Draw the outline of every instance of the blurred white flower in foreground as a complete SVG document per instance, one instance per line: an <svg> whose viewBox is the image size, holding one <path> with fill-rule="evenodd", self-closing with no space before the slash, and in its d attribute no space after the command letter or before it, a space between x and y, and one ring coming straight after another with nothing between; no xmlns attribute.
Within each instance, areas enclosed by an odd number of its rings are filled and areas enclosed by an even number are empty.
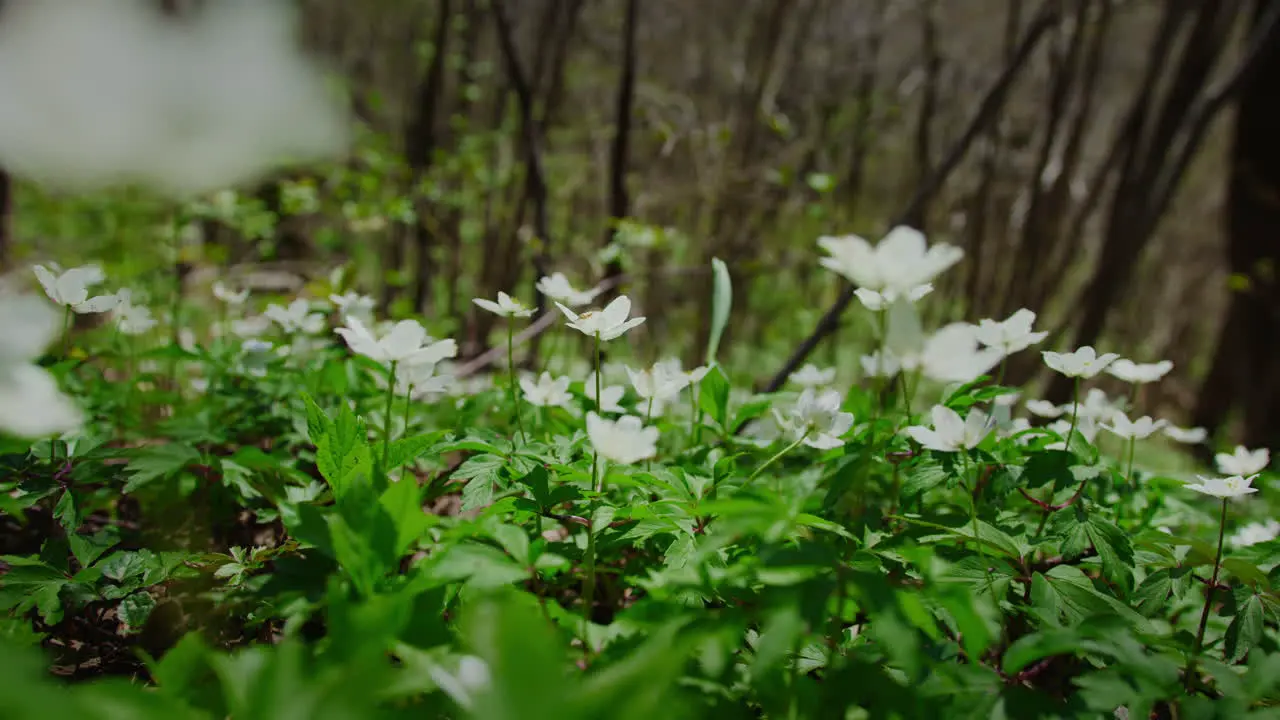
<svg viewBox="0 0 1280 720"><path fill-rule="evenodd" d="M476 692L486 690L491 684L491 675L488 666L482 658L468 655L459 658L456 671L452 673L433 663L428 666L428 672L433 682L461 708L468 709L473 708Z"/></svg>
<svg viewBox="0 0 1280 720"><path fill-rule="evenodd" d="M1095 376L1120 357L1112 352L1099 355L1092 346L1084 346L1074 351L1069 353L1061 353L1050 351L1044 351L1042 355L1047 366L1056 371L1068 377L1087 379Z"/></svg>
<svg viewBox="0 0 1280 720"><path fill-rule="evenodd" d="M865 376L872 378L889 378L897 374L900 369L900 364L890 351L884 350L861 356L859 360Z"/></svg>
<svg viewBox="0 0 1280 720"><path fill-rule="evenodd" d="M963 251L959 248L942 242L928 248L924 234L908 226L896 226L874 247L865 239L856 235L837 237L826 236L819 238L818 245L830 255L820 260L823 266L843 276L856 286L878 294L882 306L890 304L899 297L908 297L915 300L927 293L925 287L938 275L958 262L963 256Z"/></svg>
<svg viewBox="0 0 1280 720"><path fill-rule="evenodd" d="M0 30L0 162L7 170L77 190L136 182L170 195L197 194L256 179L283 161L307 161L342 153L348 140L347 112L342 101L331 94L322 73L302 55L295 38L295 15L289 3L254 0L219 0L183 18L166 17L148 0L60 0L56 2L6 2Z"/></svg>
<svg viewBox="0 0 1280 720"><path fill-rule="evenodd" d="M1247 547L1273 540L1280 536L1280 522L1273 519L1269 519L1262 523L1256 522L1250 523L1241 528L1229 538L1230 544L1235 547Z"/></svg>
<svg viewBox="0 0 1280 720"><path fill-rule="evenodd" d="M852 428L855 417L850 413L841 411L842 398L839 392L833 390L819 394L812 388L807 388L801 394L788 414L784 416L775 410L774 415L779 426L804 444L815 449L826 450L842 446L844 442L840 438Z"/></svg>
<svg viewBox="0 0 1280 720"><path fill-rule="evenodd" d="M601 290L594 289L585 291L579 291L570 284L566 276L559 271L549 276L542 277L536 285L536 290L553 301L560 303L572 308L590 303L600 294Z"/></svg>
<svg viewBox="0 0 1280 720"><path fill-rule="evenodd" d="M1207 439L1208 433L1204 427L1182 428L1177 426L1169 425L1164 428L1164 434L1175 442L1194 445L1202 443Z"/></svg>
<svg viewBox="0 0 1280 720"><path fill-rule="evenodd" d="M1270 463L1269 449L1263 448L1252 451L1242 446L1237 446L1231 454L1219 453L1215 455L1215 463L1219 471L1228 475L1234 475L1247 476L1259 473L1266 469Z"/></svg>
<svg viewBox="0 0 1280 720"><path fill-rule="evenodd" d="M42 265L33 265L33 271L47 296L57 304L68 307L78 314L100 313L113 309L119 300L116 295L89 296L89 288L105 281L105 275L99 266L91 265L73 268L63 271L57 264L51 264L47 267Z"/></svg>
<svg viewBox="0 0 1280 720"><path fill-rule="evenodd" d="M82 413L59 389L53 376L33 363L60 332L61 320L58 312L34 296L0 295L0 432L26 437L39 437L75 430L82 422Z"/></svg>
<svg viewBox="0 0 1280 720"><path fill-rule="evenodd" d="M644 322L645 316L628 319L631 309L631 300L626 296L619 296L611 302L602 310L577 313L561 303L555 303L568 320L566 325L579 331L586 335L596 337L601 341L608 341L616 338Z"/></svg>
<svg viewBox="0 0 1280 720"><path fill-rule="evenodd" d="M588 412L586 422L587 434L595 451L608 460L619 464L631 464L654 457L657 453L657 443L660 431L655 427L645 427L639 417L627 415L612 421L601 417L593 412Z"/></svg>
<svg viewBox="0 0 1280 720"><path fill-rule="evenodd" d="M572 380L566 376L556 378L547 372L543 372L536 381L528 377L524 377L519 380L519 385L524 394L525 399L532 405L540 407L569 407L573 396L567 391Z"/></svg>
<svg viewBox="0 0 1280 720"><path fill-rule="evenodd" d="M994 429L994 423L988 415L976 407L970 408L967 417L962 419L957 412L943 405L935 405L931 412L934 427L914 426L906 428L907 434L925 448L940 452L957 452L975 447L983 441Z"/></svg>
<svg viewBox="0 0 1280 720"><path fill-rule="evenodd" d="M1036 318L1036 313L1026 308L1017 311L1008 318L1002 321L987 319L981 320L976 331L976 336L979 342L1006 355L1011 355L1043 341L1048 334L1047 332L1032 332L1032 326Z"/></svg>
<svg viewBox="0 0 1280 720"><path fill-rule="evenodd" d="M897 351L897 356L902 369L909 371L920 371L927 377L939 382L969 382L986 373L1000 361L1002 356L998 350L979 348L976 333L977 327L967 323L953 323L940 329L924 340L922 345L912 352Z"/></svg>
<svg viewBox="0 0 1280 720"><path fill-rule="evenodd" d="M655 364L651 369L635 370L629 367L624 367L634 389L641 399L658 402L665 402L677 396L689 383L689 377L677 367L659 362Z"/></svg>
<svg viewBox="0 0 1280 720"><path fill-rule="evenodd" d="M789 380L802 387L824 387L833 383L836 376L836 368L819 368L811 363L805 365L790 375Z"/></svg>
<svg viewBox="0 0 1280 720"><path fill-rule="evenodd" d="M1187 488L1201 493L1224 499L1237 497L1258 492L1256 488L1251 487L1252 481L1256 475L1245 477L1236 475L1223 478L1197 476L1201 482L1194 484L1187 483Z"/></svg>
<svg viewBox="0 0 1280 720"><path fill-rule="evenodd" d="M485 310L501 317L530 317L534 311L504 292L499 291L496 302L482 298L474 298L473 303Z"/></svg>
<svg viewBox="0 0 1280 720"><path fill-rule="evenodd" d="M1157 381L1164 377L1173 367L1173 362L1166 360L1150 364L1139 364L1124 358L1120 358L1111 363L1106 369L1107 373L1125 382L1133 384L1143 384Z"/></svg>

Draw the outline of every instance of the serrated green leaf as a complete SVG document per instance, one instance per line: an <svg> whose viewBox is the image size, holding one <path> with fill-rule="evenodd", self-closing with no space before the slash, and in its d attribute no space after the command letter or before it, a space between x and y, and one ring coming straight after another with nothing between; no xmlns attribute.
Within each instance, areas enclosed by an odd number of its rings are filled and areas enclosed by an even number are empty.
<svg viewBox="0 0 1280 720"><path fill-rule="evenodd" d="M711 367L699 384L699 404L702 410L709 416L722 428L726 427L727 419L727 410L730 388L729 382L720 366L716 365Z"/></svg>
<svg viewBox="0 0 1280 720"><path fill-rule="evenodd" d="M1224 656L1227 661L1234 663L1245 657L1254 646L1261 640L1265 624L1265 615L1261 598L1256 594L1250 594L1248 598L1240 605L1226 632L1224 640Z"/></svg>
<svg viewBox="0 0 1280 720"><path fill-rule="evenodd" d="M139 591L125 597L117 608L120 619L126 626L126 632L131 634L139 632L145 625L147 620L156 606L156 601L148 592Z"/></svg>
<svg viewBox="0 0 1280 720"><path fill-rule="evenodd" d="M200 462L201 454L194 448L181 443L166 443L144 447L134 452L126 468L126 472L130 475L130 479L121 490L124 494L130 494L149 483L161 478L172 477L189 466Z"/></svg>

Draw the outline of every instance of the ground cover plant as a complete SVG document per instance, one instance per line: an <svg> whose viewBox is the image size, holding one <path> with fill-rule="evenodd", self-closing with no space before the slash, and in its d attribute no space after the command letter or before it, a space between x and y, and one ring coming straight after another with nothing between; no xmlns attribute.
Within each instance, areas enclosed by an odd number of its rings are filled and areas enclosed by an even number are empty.
<svg viewBox="0 0 1280 720"><path fill-rule="evenodd" d="M855 282L871 337L856 384L837 383L835 368L804 367L781 393L755 394L716 360L720 335L734 322L730 274L717 263L714 310L703 366L688 370L672 357L644 367L626 357L627 333L644 323L626 297L576 289L560 274L538 284L559 315L539 368L521 369L515 339L530 321L532 300L506 295L474 302L504 322L501 358L478 373L457 362L455 341L431 337L420 320L376 318L372 300L336 284L328 294L272 301L218 283L210 322L174 325L94 266L33 268L45 297L5 294L4 477L4 717L33 717L54 708L82 717L642 717L656 712L685 717L1268 717L1278 696L1276 521L1270 519L1267 450L1220 453L1215 474L1179 479L1143 470L1134 449L1159 437L1195 445L1205 436L1144 415L1132 398L1110 398L1090 383L1104 372L1137 388L1171 369L1085 348L1042 358L1076 385L1072 402L1058 407L999 384L1007 359L1043 343L1032 313L924 329L915 306L963 252L899 226L876 244L855 236L820 238L813 260ZM43 673L41 643L65 675L114 675L69 687ZM102 320L88 331L68 332L86 314Z"/></svg>

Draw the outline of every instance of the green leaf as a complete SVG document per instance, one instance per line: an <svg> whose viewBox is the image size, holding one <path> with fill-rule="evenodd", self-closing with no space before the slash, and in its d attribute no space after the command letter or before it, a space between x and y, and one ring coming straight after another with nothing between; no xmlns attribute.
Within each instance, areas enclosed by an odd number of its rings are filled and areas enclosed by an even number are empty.
<svg viewBox="0 0 1280 720"><path fill-rule="evenodd" d="M1170 569L1162 569L1149 574L1133 593L1132 600L1138 611L1149 617L1166 608L1173 584Z"/></svg>
<svg viewBox="0 0 1280 720"><path fill-rule="evenodd" d="M404 554L435 520L423 510L421 501L423 490L414 477L410 476L388 484L388 488L380 497L379 502L394 525L396 533L395 550L396 554Z"/></svg>
<svg viewBox="0 0 1280 720"><path fill-rule="evenodd" d="M471 457L455 470L452 477L456 479L470 480L463 489L462 497L462 510L472 510L490 504L495 496L506 461L500 456L483 454Z"/></svg>
<svg viewBox="0 0 1280 720"><path fill-rule="evenodd" d="M1249 652L1262 638L1265 621L1265 615L1261 598L1256 594L1251 594L1239 607L1237 613L1228 627L1225 636L1225 646L1224 653L1227 661L1234 663L1245 657Z"/></svg>
<svg viewBox="0 0 1280 720"><path fill-rule="evenodd" d="M138 632L143 628L156 605L155 599L147 591L139 591L125 597L121 602L118 608L118 614L130 634Z"/></svg>
<svg viewBox="0 0 1280 720"><path fill-rule="evenodd" d="M699 404L703 412L707 413L721 428L726 427L730 385L726 376L719 365L714 365L699 383Z"/></svg>
<svg viewBox="0 0 1280 720"><path fill-rule="evenodd" d="M718 350L721 339L728 322L732 305L732 285L730 275L726 264L718 258L712 258L713 274L713 294L711 323L705 362L709 365L715 365L717 358Z"/></svg>
<svg viewBox="0 0 1280 720"><path fill-rule="evenodd" d="M1129 537L1117 526L1096 515L1090 515L1085 526L1085 532L1098 553L1102 566L1103 575L1120 589L1125 596L1132 588L1133 549Z"/></svg>
<svg viewBox="0 0 1280 720"><path fill-rule="evenodd" d="M903 499L914 497L945 483L949 476L942 464L931 460L927 460L917 464L910 470L902 487L902 495Z"/></svg>
<svg viewBox="0 0 1280 720"><path fill-rule="evenodd" d="M473 652L486 662L491 676L488 690L477 695L472 716L486 720L565 720L565 702L575 697L574 689L564 668L568 667L560 639L554 635L550 625L526 599L510 592L499 599L489 600L469 606L462 620L464 634ZM573 718L589 717L573 714Z"/></svg>
<svg viewBox="0 0 1280 720"><path fill-rule="evenodd" d="M469 585L480 588L491 589L506 586L526 579L529 575L528 570L501 550L479 542L462 542L443 551L430 567L428 573L430 577L447 582L465 582Z"/></svg>
<svg viewBox="0 0 1280 720"><path fill-rule="evenodd" d="M388 459L384 471L389 472L416 460L431 449L433 445L439 438L443 431L432 432L399 439L391 443L388 450Z"/></svg>
<svg viewBox="0 0 1280 720"><path fill-rule="evenodd" d="M131 477L122 490L123 494L130 494L149 483L158 479L175 475L189 466L200 462L202 456L196 449L182 443L166 443L143 447L134 453L125 470Z"/></svg>

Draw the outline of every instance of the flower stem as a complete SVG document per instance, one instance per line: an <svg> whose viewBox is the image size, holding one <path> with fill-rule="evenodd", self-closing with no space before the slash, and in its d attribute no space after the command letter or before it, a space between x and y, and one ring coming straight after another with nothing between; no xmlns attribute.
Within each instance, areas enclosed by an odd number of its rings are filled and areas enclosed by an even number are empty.
<svg viewBox="0 0 1280 720"><path fill-rule="evenodd" d="M409 435L410 422L412 402L414 386L410 385L407 390L403 414L403 421L404 433L406 437Z"/></svg>
<svg viewBox="0 0 1280 720"><path fill-rule="evenodd" d="M73 312L70 306L66 306L64 310L63 331L63 345L62 352L63 360L67 358L70 352L71 332Z"/></svg>
<svg viewBox="0 0 1280 720"><path fill-rule="evenodd" d="M1126 477L1136 490L1137 484L1133 476L1134 454L1135 454L1136 438L1131 436L1128 441L1127 468L1126 473Z"/></svg>
<svg viewBox="0 0 1280 720"><path fill-rule="evenodd" d="M800 445L807 437L808 432L801 436L774 455L756 469L747 480L746 483L749 484L767 468L771 466L783 456Z"/></svg>
<svg viewBox="0 0 1280 720"><path fill-rule="evenodd" d="M1073 390L1073 394L1072 415L1070 427L1068 435L1066 439L1066 449L1070 452L1071 441L1076 429L1078 420L1079 398L1079 391L1080 381L1078 377L1074 379Z"/></svg>
<svg viewBox="0 0 1280 720"><path fill-rule="evenodd" d="M596 580L596 548L594 528L594 513L598 501L593 501L587 519L587 543L585 551L586 576L584 580L582 618L583 625L582 636L584 658L589 658L591 650L589 639L589 632L591 613L593 608ZM597 452L593 451L591 483L591 487L595 490L599 456ZM603 477L600 486L603 491Z"/></svg>
<svg viewBox="0 0 1280 720"><path fill-rule="evenodd" d="M1199 654L1201 650L1209 616L1211 611L1213 598L1217 585L1223 552L1226 515L1228 499L1223 497L1221 511L1217 549L1212 576L1207 589L1205 602L1202 612L1193 648L1184 677L1186 689L1190 692L1195 680L1195 672Z"/></svg>
<svg viewBox="0 0 1280 720"><path fill-rule="evenodd" d="M978 479L975 475L972 479L972 487L969 492L971 509L971 518L974 541L982 561L984 572L987 582L987 591L991 592L992 580L990 566L980 534L980 525L977 504ZM971 459L967 451L963 454L964 462L963 475L968 478L971 465Z"/></svg>
<svg viewBox="0 0 1280 720"><path fill-rule="evenodd" d="M384 432L382 454L382 464L384 472L388 472L387 466L392 426L392 416L395 393L397 370L397 361L391 361L389 368L389 377L384 417Z"/></svg>
<svg viewBox="0 0 1280 720"><path fill-rule="evenodd" d="M514 334L514 319L508 319L507 328L507 343L509 374L509 390L515 414L517 428L522 445L528 442L523 428L520 398L517 391L516 368L515 370L513 338Z"/></svg>

